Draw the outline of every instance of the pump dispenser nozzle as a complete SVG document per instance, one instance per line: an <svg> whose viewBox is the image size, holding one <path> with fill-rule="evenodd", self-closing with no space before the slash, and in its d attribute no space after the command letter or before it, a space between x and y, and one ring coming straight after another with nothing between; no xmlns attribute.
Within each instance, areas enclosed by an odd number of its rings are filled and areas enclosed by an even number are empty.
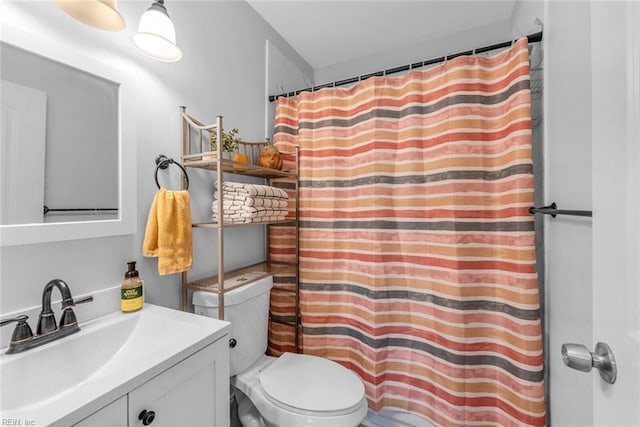
<svg viewBox="0 0 640 427"><path fill-rule="evenodd" d="M130 261L132 262L127 262L128 266L128 270L125 274L125 279L129 278L138 277L139 277L139 273L136 269L136 261Z"/></svg>

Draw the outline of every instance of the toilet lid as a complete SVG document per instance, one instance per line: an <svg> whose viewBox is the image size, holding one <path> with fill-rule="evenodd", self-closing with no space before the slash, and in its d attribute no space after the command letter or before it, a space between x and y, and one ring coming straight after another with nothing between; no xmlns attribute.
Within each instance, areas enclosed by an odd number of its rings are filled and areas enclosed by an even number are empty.
<svg viewBox="0 0 640 427"><path fill-rule="evenodd" d="M361 404L364 394L364 386L362 382L354 373L335 362L320 357L290 353L285 353L260 373L260 382L265 393L272 399L288 407L304 411L323 412L330 412L343 411Z"/></svg>

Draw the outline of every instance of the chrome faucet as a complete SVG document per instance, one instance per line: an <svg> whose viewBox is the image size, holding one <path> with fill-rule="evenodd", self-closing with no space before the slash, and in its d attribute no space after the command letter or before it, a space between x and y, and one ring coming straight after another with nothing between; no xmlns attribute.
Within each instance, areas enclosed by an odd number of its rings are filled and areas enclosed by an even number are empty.
<svg viewBox="0 0 640 427"><path fill-rule="evenodd" d="M77 304L93 301L93 295L76 300L73 299L71 292L67 284L63 281L59 279L55 279L48 282L43 289L42 300L42 307L39 317L36 335L34 336L30 327L27 322L28 316L22 315L15 318L0 321L0 327L17 321L16 329L14 329L7 354L19 353L42 345L56 340L79 331L80 329L73 308ZM51 305L51 295L54 287L60 291L62 298L62 315L58 327Z"/></svg>

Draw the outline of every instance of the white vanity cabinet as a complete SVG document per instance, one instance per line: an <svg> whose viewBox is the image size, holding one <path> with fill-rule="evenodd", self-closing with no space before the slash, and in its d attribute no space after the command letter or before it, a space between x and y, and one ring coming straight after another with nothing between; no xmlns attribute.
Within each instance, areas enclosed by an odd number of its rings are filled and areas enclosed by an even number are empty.
<svg viewBox="0 0 640 427"><path fill-rule="evenodd" d="M23 426L135 427L145 425L143 421L154 426L229 426L229 334L232 325L228 322L145 303L144 309L133 313L114 312L82 323L80 332L35 349L16 354L0 354L0 420L20 420ZM148 416L139 421L138 416L144 409Z"/></svg>
<svg viewBox="0 0 640 427"><path fill-rule="evenodd" d="M228 334L222 338L195 353L139 386L120 398L76 424L75 427L93 427L97 426L132 427L147 425L156 427L197 426L230 426L229 403L229 363Z"/></svg>
<svg viewBox="0 0 640 427"><path fill-rule="evenodd" d="M229 359L228 340L227 336L193 355L129 393L129 427L148 425L155 427L198 426L226 426L230 425L229 410ZM151 411L154 416L148 416Z"/></svg>
<svg viewBox="0 0 640 427"><path fill-rule="evenodd" d="M123 396L74 425L74 427L94 427L98 426L105 427L122 427L127 425L127 396Z"/></svg>

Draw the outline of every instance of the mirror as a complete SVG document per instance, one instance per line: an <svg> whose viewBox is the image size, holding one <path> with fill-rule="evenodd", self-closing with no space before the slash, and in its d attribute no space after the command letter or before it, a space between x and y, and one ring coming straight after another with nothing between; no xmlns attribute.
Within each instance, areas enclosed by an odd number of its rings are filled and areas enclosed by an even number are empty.
<svg viewBox="0 0 640 427"><path fill-rule="evenodd" d="M20 29L3 26L0 42L1 117L2 143L0 149L0 245L5 246L135 233L135 191L124 191L135 187L135 140L128 107L133 101L123 102L130 92L125 73L50 40L43 40Z"/></svg>
<svg viewBox="0 0 640 427"><path fill-rule="evenodd" d="M0 225L52 222L84 221L100 219L113 219L118 217L118 118L117 113L119 84L6 43L0 41L0 102L2 145L0 151Z"/></svg>

